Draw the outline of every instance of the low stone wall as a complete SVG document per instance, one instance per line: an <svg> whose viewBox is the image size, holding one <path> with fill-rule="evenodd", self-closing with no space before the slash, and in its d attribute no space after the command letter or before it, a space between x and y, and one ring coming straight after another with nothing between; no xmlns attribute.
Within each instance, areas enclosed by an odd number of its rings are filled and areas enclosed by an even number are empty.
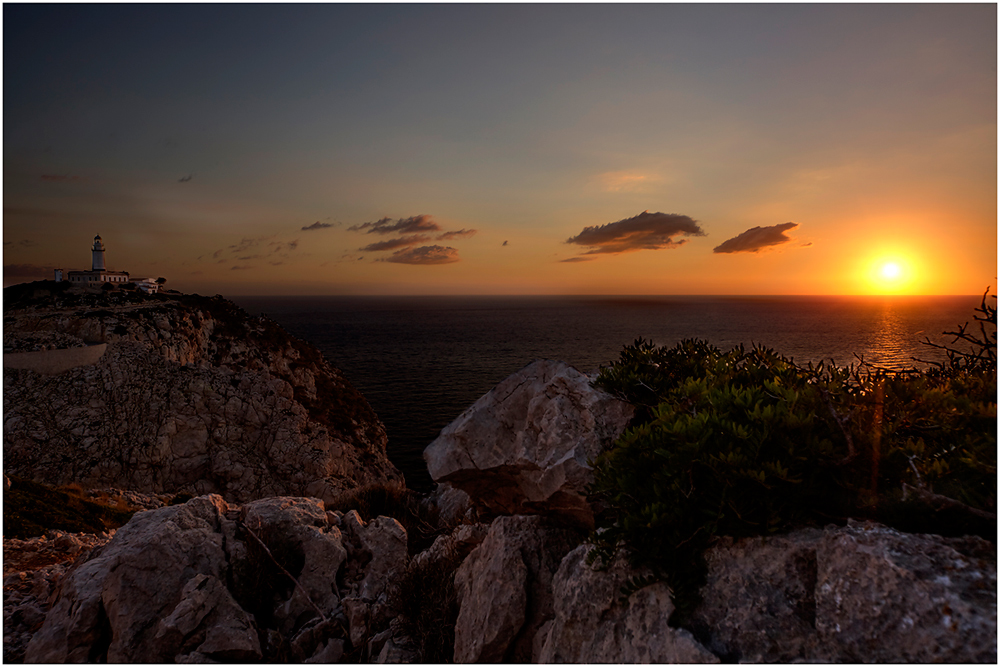
<svg viewBox="0 0 1000 667"><path fill-rule="evenodd" d="M31 370L44 375L55 375L80 366L93 365L103 356L107 348L106 342L96 345L63 349L15 353L3 353L3 364L4 368Z"/></svg>

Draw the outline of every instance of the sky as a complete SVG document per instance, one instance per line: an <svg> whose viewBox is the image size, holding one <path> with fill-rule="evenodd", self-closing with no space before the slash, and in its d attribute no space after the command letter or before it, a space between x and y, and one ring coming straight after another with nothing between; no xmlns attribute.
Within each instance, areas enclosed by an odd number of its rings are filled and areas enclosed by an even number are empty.
<svg viewBox="0 0 1000 667"><path fill-rule="evenodd" d="M167 279L167 288L210 295L421 294L981 294L997 277L997 9L995 4L287 5L5 5L3 9L3 285L52 277L52 268L90 269L92 237L102 235L108 269Z"/></svg>

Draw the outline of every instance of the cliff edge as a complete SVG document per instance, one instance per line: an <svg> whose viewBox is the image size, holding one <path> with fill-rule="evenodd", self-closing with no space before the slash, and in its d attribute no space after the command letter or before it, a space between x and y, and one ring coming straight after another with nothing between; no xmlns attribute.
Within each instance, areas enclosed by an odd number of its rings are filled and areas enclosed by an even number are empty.
<svg viewBox="0 0 1000 667"><path fill-rule="evenodd" d="M224 298L176 293L149 294L110 285L99 288L43 281L4 288L4 467L8 473L51 484L109 485L149 493L178 492L217 493L234 503L275 495L303 495L329 499L347 490L374 483L403 484L402 476L386 457L386 431L369 404L314 347L290 336L272 320L252 316Z"/></svg>

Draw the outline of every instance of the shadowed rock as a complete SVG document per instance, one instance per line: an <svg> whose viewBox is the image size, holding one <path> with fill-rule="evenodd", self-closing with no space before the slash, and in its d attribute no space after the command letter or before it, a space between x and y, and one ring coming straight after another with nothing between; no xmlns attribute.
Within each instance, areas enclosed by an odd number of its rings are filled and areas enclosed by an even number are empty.
<svg viewBox="0 0 1000 667"><path fill-rule="evenodd" d="M470 495L474 502L497 514L525 514L542 513L554 515L588 528L593 526L593 513L586 500L585 489L593 479L589 463L621 434L633 415L633 407L591 386L588 377L563 362L544 360L534 362L506 379L477 401L441 433L423 452L429 471L435 482L446 482Z"/></svg>

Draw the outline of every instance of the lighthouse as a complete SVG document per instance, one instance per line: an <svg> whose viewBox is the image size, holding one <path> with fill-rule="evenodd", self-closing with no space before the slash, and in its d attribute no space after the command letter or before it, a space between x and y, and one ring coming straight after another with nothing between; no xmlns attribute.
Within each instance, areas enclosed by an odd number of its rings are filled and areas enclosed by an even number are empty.
<svg viewBox="0 0 1000 667"><path fill-rule="evenodd" d="M66 277L70 283L129 283L129 273L122 271L110 271L106 269L105 250L101 236L97 234L94 238L92 249L92 269L88 271L71 271L65 272L61 269L55 269L55 282L61 282Z"/></svg>
<svg viewBox="0 0 1000 667"><path fill-rule="evenodd" d="M93 258L92 261L92 271L106 271L105 260L104 256L105 250L101 237L99 235L95 236L92 251Z"/></svg>

